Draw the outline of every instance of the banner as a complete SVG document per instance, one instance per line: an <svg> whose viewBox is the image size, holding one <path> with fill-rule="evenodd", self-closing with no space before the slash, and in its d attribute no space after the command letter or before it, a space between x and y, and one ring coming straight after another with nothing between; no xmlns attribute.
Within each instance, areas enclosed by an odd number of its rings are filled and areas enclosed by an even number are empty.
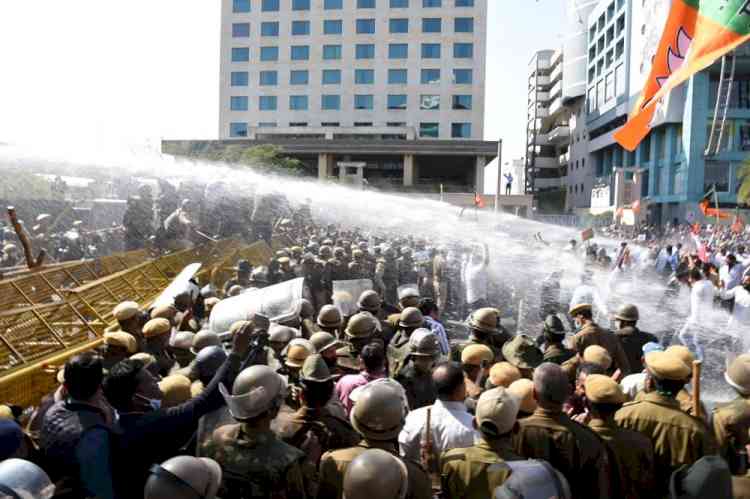
<svg viewBox="0 0 750 499"><path fill-rule="evenodd" d="M581 237L582 241L586 241L594 238L594 231L592 227L581 232Z"/></svg>
<svg viewBox="0 0 750 499"><path fill-rule="evenodd" d="M673 0L668 18L644 88L628 121L613 137L626 150L633 151L649 132L658 103L670 90L713 63L720 57L750 39L750 2L746 0Z"/></svg>

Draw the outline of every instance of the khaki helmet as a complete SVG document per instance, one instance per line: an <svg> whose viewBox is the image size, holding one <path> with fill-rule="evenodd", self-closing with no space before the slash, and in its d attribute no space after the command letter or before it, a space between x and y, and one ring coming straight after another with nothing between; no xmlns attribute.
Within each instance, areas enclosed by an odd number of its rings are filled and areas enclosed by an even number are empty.
<svg viewBox="0 0 750 499"><path fill-rule="evenodd" d="M422 326L424 321L424 317L419 309L415 307L406 307L401 313L399 321L399 326L403 328L418 328Z"/></svg>
<svg viewBox="0 0 750 499"><path fill-rule="evenodd" d="M313 334L310 338L310 342L312 343L315 348L317 353L321 353L331 348L336 348L340 346L340 341L329 332L322 331Z"/></svg>
<svg viewBox="0 0 750 499"><path fill-rule="evenodd" d="M339 328L343 323L341 313L339 309L333 305L325 305L321 308L317 318L317 323L320 327L327 328Z"/></svg>
<svg viewBox="0 0 750 499"><path fill-rule="evenodd" d="M352 252L352 257L356 260L358 260L364 258L364 253L362 250L358 249L353 249Z"/></svg>
<svg viewBox="0 0 750 499"><path fill-rule="evenodd" d="M637 322L639 319L639 311L636 305L630 304L626 304L619 309L615 315L615 319L617 320L629 322Z"/></svg>
<svg viewBox="0 0 750 499"><path fill-rule="evenodd" d="M23 498L44 499L49 499L53 497L55 492L55 486L44 470L37 465L29 461L15 458L10 458L0 462L0 483L13 494L8 494L4 491L0 493L3 496Z"/></svg>
<svg viewBox="0 0 750 499"><path fill-rule="evenodd" d="M300 380L309 382L322 383L333 380L335 377L330 371L323 357L319 354L312 354L305 359L300 372Z"/></svg>
<svg viewBox="0 0 750 499"><path fill-rule="evenodd" d="M153 465L150 469L150 475L145 484L144 499L161 499L165 498L176 499L214 499L221 485L222 473L220 465L211 458L200 458L189 456L176 456L159 465Z"/></svg>
<svg viewBox="0 0 750 499"><path fill-rule="evenodd" d="M502 353L505 360L520 369L531 369L535 368L543 362L543 354L535 342L530 336L523 334L519 334L503 345L502 349Z"/></svg>
<svg viewBox="0 0 750 499"><path fill-rule="evenodd" d="M726 381L736 390L743 395L750 395L750 354L740 354L728 367L724 376Z"/></svg>
<svg viewBox="0 0 750 499"><path fill-rule="evenodd" d="M410 355L415 356L437 357L441 353L439 341L436 335L428 329L424 328L419 328L413 332L409 339L410 351Z"/></svg>
<svg viewBox="0 0 750 499"><path fill-rule="evenodd" d="M481 308L473 312L468 322L469 327L478 331L486 333L493 333L498 332L499 316L499 312L496 308Z"/></svg>
<svg viewBox="0 0 750 499"><path fill-rule="evenodd" d="M333 251L333 254L335 258L340 259L344 257L345 257L346 253L343 247L335 247Z"/></svg>
<svg viewBox="0 0 750 499"><path fill-rule="evenodd" d="M351 317L344 332L348 338L352 338L363 339L368 338L373 335L377 328L377 321L372 315L366 312L360 312Z"/></svg>
<svg viewBox="0 0 750 499"><path fill-rule="evenodd" d="M370 440L385 441L396 439L404 425L407 409L404 404L401 391L387 383L369 383L363 387L357 395L357 399L350 414L350 421L354 429L365 438Z"/></svg>
<svg viewBox="0 0 750 499"><path fill-rule="evenodd" d="M202 330L195 334L192 340L191 351L195 356L204 348L211 346L216 346L221 344L221 341L219 337L215 332L208 330Z"/></svg>
<svg viewBox="0 0 750 499"><path fill-rule="evenodd" d="M241 421L254 418L270 410L279 410L286 393L286 384L283 378L271 368L265 365L255 365L243 370L237 377L234 382L231 396L224 385L220 385L220 391L227 404L230 413L234 419Z"/></svg>
<svg viewBox="0 0 750 499"><path fill-rule="evenodd" d="M285 344L291 341L291 339L297 336L296 330L290 327L276 324L272 324L268 332L270 342L281 343Z"/></svg>
<svg viewBox="0 0 750 499"><path fill-rule="evenodd" d="M565 329L563 324L561 320L557 315L549 314L545 319L543 328L545 332L549 334L556 335L565 335Z"/></svg>
<svg viewBox="0 0 750 499"><path fill-rule="evenodd" d="M301 368L306 359L313 353L309 348L304 345L300 344L290 344L286 354L285 364L289 367L297 368Z"/></svg>
<svg viewBox="0 0 750 499"><path fill-rule="evenodd" d="M370 495L377 489L377 498L388 499L405 499L408 489L408 475L406 466L401 459L384 450L375 448L366 450L358 456L347 466L343 481L343 499L356 499Z"/></svg>
<svg viewBox="0 0 750 499"><path fill-rule="evenodd" d="M332 251L331 246L327 245L322 245L319 249L319 255L321 258L326 260L331 258L332 254Z"/></svg>
<svg viewBox="0 0 750 499"><path fill-rule="evenodd" d="M375 313L381 308L381 299L377 292L373 290L365 290L360 296L357 304L360 309L368 312Z"/></svg>

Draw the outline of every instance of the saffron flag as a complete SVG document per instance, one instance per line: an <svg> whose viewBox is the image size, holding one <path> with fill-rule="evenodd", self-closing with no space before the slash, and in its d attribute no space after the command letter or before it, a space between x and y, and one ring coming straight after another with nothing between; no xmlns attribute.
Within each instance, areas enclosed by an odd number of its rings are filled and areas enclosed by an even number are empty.
<svg viewBox="0 0 750 499"><path fill-rule="evenodd" d="M484 208L485 206L485 204L481 196L479 196L476 192L475 194L474 203L476 207L480 208Z"/></svg>
<svg viewBox="0 0 750 499"><path fill-rule="evenodd" d="M704 69L728 52L750 39L750 0L673 0L662 36L652 62L652 66L641 95L627 122L613 137L627 150L633 151L649 132L658 102L670 91L696 73Z"/></svg>
<svg viewBox="0 0 750 499"><path fill-rule="evenodd" d="M637 214L640 213L641 209L641 207L640 200L636 200L632 205L631 208L633 212Z"/></svg>
<svg viewBox="0 0 750 499"><path fill-rule="evenodd" d="M708 218L712 218L727 219L731 218L731 215L716 208L711 208L708 199L704 199L699 203L699 207L704 216Z"/></svg>

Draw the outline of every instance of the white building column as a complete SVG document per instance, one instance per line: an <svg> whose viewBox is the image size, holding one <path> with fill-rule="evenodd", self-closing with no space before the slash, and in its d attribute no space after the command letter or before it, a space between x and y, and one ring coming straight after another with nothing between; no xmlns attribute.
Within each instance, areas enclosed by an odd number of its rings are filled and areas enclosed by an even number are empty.
<svg viewBox="0 0 750 499"><path fill-rule="evenodd" d="M474 189L476 193L480 194L484 194L484 171L486 164L486 157L482 156L477 156L475 164L475 182ZM500 174L499 170L497 174Z"/></svg>
<svg viewBox="0 0 750 499"><path fill-rule="evenodd" d="M410 187L414 185L415 176L415 172L414 157L412 154L405 154L403 160L403 185Z"/></svg>
<svg viewBox="0 0 750 499"><path fill-rule="evenodd" d="M331 174L331 170L330 166L331 158L329 154L323 153L318 153L318 180L326 180Z"/></svg>

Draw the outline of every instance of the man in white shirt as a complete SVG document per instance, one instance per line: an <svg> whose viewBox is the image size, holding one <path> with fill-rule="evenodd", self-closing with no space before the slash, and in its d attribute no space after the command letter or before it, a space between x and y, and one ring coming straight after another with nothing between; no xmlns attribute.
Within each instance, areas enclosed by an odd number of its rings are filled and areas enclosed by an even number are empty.
<svg viewBox="0 0 750 499"><path fill-rule="evenodd" d="M647 375L646 369L643 369L642 371L625 376L620 383L621 388L630 400L634 400L637 393L644 389ZM664 351L664 347L659 343L654 342L650 342L642 345L642 350L643 354L642 359L649 353L657 351Z"/></svg>
<svg viewBox="0 0 750 499"><path fill-rule="evenodd" d="M431 406L419 408L411 412L407 415L405 424L398 438L401 453L405 458L420 461L420 455L421 443L425 433L426 414L429 407L431 411L430 428L433 455L438 456L449 449L469 447L473 446L475 439L478 435L473 425L473 416L467 411L464 401L466 394L464 375L461 364L454 362L445 362L438 365L433 372L433 380L437 389L438 400Z"/></svg>
<svg viewBox="0 0 750 499"><path fill-rule="evenodd" d="M679 334L679 338L684 345L689 346L688 336L692 335L692 341L695 351L699 358L703 359L703 351L701 343L700 333L701 329L710 328L710 316L713 310L714 287L710 280L705 279L701 271L696 268L692 268L689 272L688 281L691 288L690 303L690 314L685 324Z"/></svg>
<svg viewBox="0 0 750 499"><path fill-rule="evenodd" d="M608 309L605 301L602 297L598 290L591 281L592 275L590 271L585 270L581 277L581 283L575 288L569 305L569 309L573 309L577 305L584 303L592 304L594 316L599 324L607 324L609 320L608 313Z"/></svg>
<svg viewBox="0 0 750 499"><path fill-rule="evenodd" d="M464 273L464 280L466 288L466 302L470 311L489 306L488 297L488 282L489 282L487 270L489 265L489 250L487 244L483 244L481 252L475 250L470 257L469 261L465 264Z"/></svg>
<svg viewBox="0 0 750 499"><path fill-rule="evenodd" d="M743 352L750 352L750 274L743 276L741 285L730 289L723 289L720 293L721 300L734 299L734 307L731 316L727 325L727 329L731 333L737 334L742 342Z"/></svg>

